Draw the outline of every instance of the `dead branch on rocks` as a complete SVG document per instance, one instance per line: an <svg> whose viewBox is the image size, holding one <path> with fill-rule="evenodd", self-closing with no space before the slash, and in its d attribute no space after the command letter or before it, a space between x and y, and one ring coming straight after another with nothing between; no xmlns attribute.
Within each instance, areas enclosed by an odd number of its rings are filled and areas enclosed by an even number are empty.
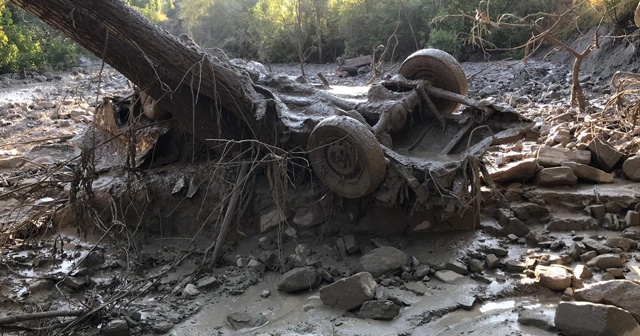
<svg viewBox="0 0 640 336"><path fill-rule="evenodd" d="M75 317L80 316L86 313L86 311L80 310L62 310L60 311L50 311L24 314L7 316L7 317L0 318L0 326L21 322L35 320L59 317Z"/></svg>

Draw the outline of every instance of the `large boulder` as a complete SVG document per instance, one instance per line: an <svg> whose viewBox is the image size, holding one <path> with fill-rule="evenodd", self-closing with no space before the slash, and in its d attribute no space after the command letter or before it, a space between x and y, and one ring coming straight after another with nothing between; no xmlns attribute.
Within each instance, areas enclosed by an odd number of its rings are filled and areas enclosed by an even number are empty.
<svg viewBox="0 0 640 336"><path fill-rule="evenodd" d="M589 164L591 160L591 152L587 150L571 150L563 148L558 148L546 146L541 146L538 152L538 161L541 166L545 167L549 167L560 166L565 162L570 161L583 164Z"/></svg>
<svg viewBox="0 0 640 336"><path fill-rule="evenodd" d="M554 320L556 328L560 330L564 336L627 336L640 335L640 326L638 323L628 311L613 306L583 302L560 302L557 308Z"/></svg>
<svg viewBox="0 0 640 336"><path fill-rule="evenodd" d="M280 278L277 284L279 290L287 293L305 290L309 290L318 286L322 279L319 273L312 267L300 267L291 270L283 274Z"/></svg>
<svg viewBox="0 0 640 336"><path fill-rule="evenodd" d="M400 307L391 301L387 300L371 300L363 303L357 315L362 318L375 319L390 320L396 317L399 313Z"/></svg>
<svg viewBox="0 0 640 336"><path fill-rule="evenodd" d="M492 180L498 183L515 182L525 182L534 178L540 167L536 159L527 159L508 164L489 173L492 179Z"/></svg>
<svg viewBox="0 0 640 336"><path fill-rule="evenodd" d="M385 275L396 274L401 268L401 267L409 262L409 257L403 252L395 248L387 246L384 246L373 250L360 259L360 265L363 271L370 273L375 278Z"/></svg>
<svg viewBox="0 0 640 336"><path fill-rule="evenodd" d="M576 176L580 179L593 182L600 183L612 183L614 180L614 175L593 167L583 164L572 162L563 162L562 166L571 168Z"/></svg>
<svg viewBox="0 0 640 336"><path fill-rule="evenodd" d="M234 330L238 330L247 328L251 328L260 326L266 323L267 321L266 317L261 313L256 313L254 314L246 312L233 312L227 316L227 321Z"/></svg>
<svg viewBox="0 0 640 336"><path fill-rule="evenodd" d="M626 310L630 312L639 323L640 321L640 285L628 280L612 280L608 281L598 282L575 291L574 296L575 300L613 305Z"/></svg>
<svg viewBox="0 0 640 336"><path fill-rule="evenodd" d="M360 272L350 277L341 279L331 284L320 289L320 298L324 304L336 309L347 310L352 310L358 308L366 301L372 300L375 296L377 284L370 273L364 272Z"/></svg>
<svg viewBox="0 0 640 336"><path fill-rule="evenodd" d="M592 259L587 262L587 266L592 267L597 267L602 270L610 268L620 268L624 266L625 262L620 255L611 253L606 253L608 254L603 254L599 255Z"/></svg>
<svg viewBox="0 0 640 336"><path fill-rule="evenodd" d="M537 184L541 186L559 186L572 185L576 184L578 180L572 169L568 167L555 167L551 168L545 168L540 171L537 176Z"/></svg>

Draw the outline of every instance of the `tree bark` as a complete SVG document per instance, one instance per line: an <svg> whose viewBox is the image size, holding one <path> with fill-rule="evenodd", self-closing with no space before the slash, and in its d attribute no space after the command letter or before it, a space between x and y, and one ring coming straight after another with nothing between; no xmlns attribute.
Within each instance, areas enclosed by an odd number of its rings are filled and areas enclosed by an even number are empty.
<svg viewBox="0 0 640 336"><path fill-rule="evenodd" d="M173 116L200 140L215 138L236 139L250 137L269 143L275 143L274 121L274 111L268 111L264 97L257 93L250 78L235 67L210 55L194 44L188 46L158 26L151 23L141 14L128 6L121 0L10 0L17 5L36 16L44 22L57 29L108 63L172 112Z"/></svg>

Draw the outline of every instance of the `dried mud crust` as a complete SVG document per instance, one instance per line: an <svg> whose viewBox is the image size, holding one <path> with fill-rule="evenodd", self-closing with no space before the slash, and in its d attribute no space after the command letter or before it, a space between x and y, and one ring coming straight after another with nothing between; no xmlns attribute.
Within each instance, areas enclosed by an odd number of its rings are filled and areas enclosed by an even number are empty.
<svg viewBox="0 0 640 336"><path fill-rule="evenodd" d="M436 49L422 49L412 54L402 63L398 72L406 78L414 80L421 79L429 80L434 87L467 96L468 85L465 73L462 67L454 57L444 51ZM454 112L461 104L445 99L431 97L432 101L441 113L448 114Z"/></svg>
<svg viewBox="0 0 640 336"><path fill-rule="evenodd" d="M308 146L310 150L309 155L312 167L323 183L331 190L346 198L357 198L371 193L380 185L386 174L386 165L384 153L376 138L367 126L352 118L345 116L336 116L325 119L316 126L310 136Z"/></svg>

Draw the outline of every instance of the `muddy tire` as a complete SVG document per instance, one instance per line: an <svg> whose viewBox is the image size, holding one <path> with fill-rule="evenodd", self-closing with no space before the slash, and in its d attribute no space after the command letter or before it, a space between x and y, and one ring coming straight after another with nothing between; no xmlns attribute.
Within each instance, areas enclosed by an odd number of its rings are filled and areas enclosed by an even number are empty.
<svg viewBox="0 0 640 336"><path fill-rule="evenodd" d="M441 50L435 49L422 49L409 56L400 66L399 73L406 78L414 80L421 79L429 80L432 84L435 87L466 96L468 88L468 83L464 71L458 61L451 55ZM432 97L432 100L439 111L444 114L449 114L453 112L458 108L460 104L455 102L439 98Z"/></svg>
<svg viewBox="0 0 640 336"><path fill-rule="evenodd" d="M375 137L368 127L355 119L345 116L333 116L322 121L313 129L308 142L308 147L311 166L320 179L329 189L346 198L357 198L370 194L376 190L386 175L386 164L383 151Z"/></svg>

